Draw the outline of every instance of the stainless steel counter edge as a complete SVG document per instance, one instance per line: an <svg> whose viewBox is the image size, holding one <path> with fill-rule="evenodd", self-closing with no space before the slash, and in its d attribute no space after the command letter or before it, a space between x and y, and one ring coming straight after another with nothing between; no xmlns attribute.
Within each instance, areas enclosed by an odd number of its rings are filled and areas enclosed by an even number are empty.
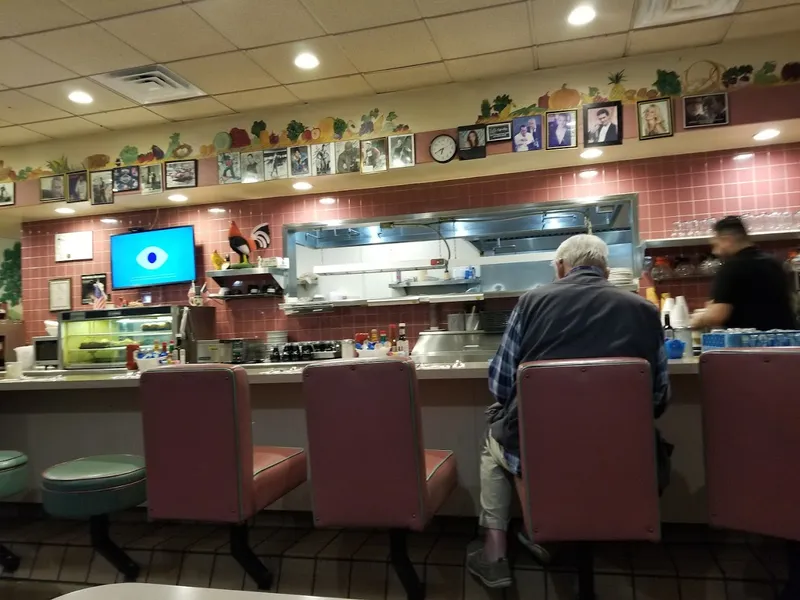
<svg viewBox="0 0 800 600"><path fill-rule="evenodd" d="M0 398L3 392L19 391L101 389L135 388L139 386L139 378L120 373L58 372L55 376L51 370L49 375L35 375L16 380L0 379ZM291 367L270 365L246 365L251 384L293 384L302 382L302 364ZM488 374L488 365L484 363L466 363L462 368L450 367L445 368L428 366L418 367L418 379L425 380L487 379ZM696 375L699 371L699 362L696 357L669 361L670 375ZM297 368L295 372L282 372L286 368Z"/></svg>

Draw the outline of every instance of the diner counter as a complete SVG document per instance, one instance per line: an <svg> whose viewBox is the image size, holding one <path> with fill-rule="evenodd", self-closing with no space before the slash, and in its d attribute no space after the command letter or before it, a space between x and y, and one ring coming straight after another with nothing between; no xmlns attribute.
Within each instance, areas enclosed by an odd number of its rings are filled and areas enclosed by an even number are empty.
<svg viewBox="0 0 800 600"><path fill-rule="evenodd" d="M26 372L22 379L0 379L0 400L4 391L11 391L105 389L135 388L139 387L139 373L130 374L120 368L106 371L89 370L81 371L54 370ZM272 364L245 365L251 385L302 383L302 371L306 363ZM426 364L417 366L418 379L423 380L486 379L488 375L488 363L461 363L457 365ZM699 371L699 359L694 357L668 361L670 375L696 375ZM328 364L338 361L333 360L324 362Z"/></svg>

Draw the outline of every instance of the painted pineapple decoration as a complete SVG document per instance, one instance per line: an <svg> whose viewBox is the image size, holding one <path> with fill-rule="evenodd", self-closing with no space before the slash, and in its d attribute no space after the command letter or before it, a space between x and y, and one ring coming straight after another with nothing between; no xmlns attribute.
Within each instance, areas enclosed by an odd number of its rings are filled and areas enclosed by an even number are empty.
<svg viewBox="0 0 800 600"><path fill-rule="evenodd" d="M611 88L609 95L609 100L614 101L621 101L625 99L626 91L624 84L625 78L624 69L615 73L609 74L609 84Z"/></svg>

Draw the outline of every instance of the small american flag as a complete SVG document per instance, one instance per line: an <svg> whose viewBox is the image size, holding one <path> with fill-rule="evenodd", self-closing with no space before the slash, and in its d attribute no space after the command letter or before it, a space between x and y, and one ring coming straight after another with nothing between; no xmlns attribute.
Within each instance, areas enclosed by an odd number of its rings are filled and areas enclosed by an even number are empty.
<svg viewBox="0 0 800 600"><path fill-rule="evenodd" d="M93 295L93 310L100 310L106 308L107 298L103 288L104 288L103 284L99 282L95 282L94 286Z"/></svg>

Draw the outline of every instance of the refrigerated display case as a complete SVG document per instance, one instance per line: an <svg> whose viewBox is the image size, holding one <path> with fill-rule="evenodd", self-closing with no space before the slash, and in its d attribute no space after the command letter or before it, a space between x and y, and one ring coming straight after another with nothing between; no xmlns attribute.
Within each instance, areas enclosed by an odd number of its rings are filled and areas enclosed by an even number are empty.
<svg viewBox="0 0 800 600"><path fill-rule="evenodd" d="M124 368L126 364L126 350L128 345L136 344L143 348L161 347L179 338L183 313L188 310L187 325L181 340L188 353L196 339L206 339L213 337L215 329L215 309L210 307L152 306L65 312L60 314L60 368L65 369L93 369Z"/></svg>

